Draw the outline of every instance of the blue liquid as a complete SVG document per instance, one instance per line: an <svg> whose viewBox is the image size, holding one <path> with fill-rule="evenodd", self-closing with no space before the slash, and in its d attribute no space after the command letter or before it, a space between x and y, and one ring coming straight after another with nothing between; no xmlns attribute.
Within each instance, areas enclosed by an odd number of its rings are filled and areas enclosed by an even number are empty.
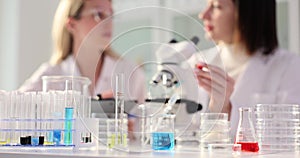
<svg viewBox="0 0 300 158"><path fill-rule="evenodd" d="M174 133L168 132L153 132L152 135L152 149L155 150L174 150Z"/></svg>
<svg viewBox="0 0 300 158"><path fill-rule="evenodd" d="M60 145L61 137L61 130L54 130L53 133L53 140L55 144L56 145Z"/></svg>
<svg viewBox="0 0 300 158"><path fill-rule="evenodd" d="M34 146L38 146L39 144L39 137L31 137L31 145Z"/></svg>
<svg viewBox="0 0 300 158"><path fill-rule="evenodd" d="M72 123L74 108L72 107L69 107L65 108L65 125L64 140L64 144L67 145L72 145Z"/></svg>

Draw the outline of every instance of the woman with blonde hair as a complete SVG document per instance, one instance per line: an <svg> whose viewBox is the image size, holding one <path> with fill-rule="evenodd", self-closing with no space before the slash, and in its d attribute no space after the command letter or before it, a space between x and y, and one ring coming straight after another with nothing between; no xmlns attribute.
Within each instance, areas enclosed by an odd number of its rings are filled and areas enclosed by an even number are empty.
<svg viewBox="0 0 300 158"><path fill-rule="evenodd" d="M102 94L100 95L104 98L113 98L113 88L112 82L116 73L121 72L125 74L125 78L128 84L135 83L131 85L125 85L127 90L126 93L130 98L128 99L143 101L145 92L144 76L138 68L136 71L136 66L122 59L109 47L112 37L112 18L113 12L111 0L61 0L58 7L54 18L52 35L53 35L54 50L50 62L42 64L38 70L20 87L19 91L37 91L42 89L42 76L62 75L65 76L84 76L89 78L92 82L90 91L92 95Z"/></svg>

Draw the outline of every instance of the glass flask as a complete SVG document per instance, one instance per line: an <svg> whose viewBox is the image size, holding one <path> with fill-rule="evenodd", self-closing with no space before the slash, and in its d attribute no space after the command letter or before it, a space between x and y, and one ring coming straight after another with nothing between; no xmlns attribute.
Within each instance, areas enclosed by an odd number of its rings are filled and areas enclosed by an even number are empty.
<svg viewBox="0 0 300 158"><path fill-rule="evenodd" d="M252 109L248 107L243 107L239 108L239 116L240 116L237 130L235 143L237 144L241 144L241 149L242 151L255 152L259 151L259 147L255 132L255 131L252 120Z"/></svg>
<svg viewBox="0 0 300 158"><path fill-rule="evenodd" d="M155 150L174 150L175 145L174 132L174 123L175 115L169 114L160 114L154 118L152 126L153 126L152 139L152 149Z"/></svg>

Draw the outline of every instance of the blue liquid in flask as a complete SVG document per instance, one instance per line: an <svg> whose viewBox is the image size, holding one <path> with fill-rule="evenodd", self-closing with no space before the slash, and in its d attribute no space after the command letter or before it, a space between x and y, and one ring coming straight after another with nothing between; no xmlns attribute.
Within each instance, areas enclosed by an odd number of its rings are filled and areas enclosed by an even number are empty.
<svg viewBox="0 0 300 158"><path fill-rule="evenodd" d="M170 132L153 132L152 135L152 149L155 150L174 150L174 133Z"/></svg>
<svg viewBox="0 0 300 158"><path fill-rule="evenodd" d="M65 125L64 140L64 144L67 145L72 145L72 123L74 108L72 107L69 107L65 108Z"/></svg>

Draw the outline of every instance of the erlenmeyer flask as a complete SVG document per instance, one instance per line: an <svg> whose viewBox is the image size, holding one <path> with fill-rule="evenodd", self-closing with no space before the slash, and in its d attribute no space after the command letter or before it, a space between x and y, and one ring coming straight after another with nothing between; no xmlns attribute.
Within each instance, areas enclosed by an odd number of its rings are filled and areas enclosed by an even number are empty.
<svg viewBox="0 0 300 158"><path fill-rule="evenodd" d="M252 117L252 109L248 107L242 107L240 108L239 109L239 116L240 116L237 130L235 143L237 144L241 144L241 147L242 151L258 152L259 148L256 136L255 131L251 117Z"/></svg>

